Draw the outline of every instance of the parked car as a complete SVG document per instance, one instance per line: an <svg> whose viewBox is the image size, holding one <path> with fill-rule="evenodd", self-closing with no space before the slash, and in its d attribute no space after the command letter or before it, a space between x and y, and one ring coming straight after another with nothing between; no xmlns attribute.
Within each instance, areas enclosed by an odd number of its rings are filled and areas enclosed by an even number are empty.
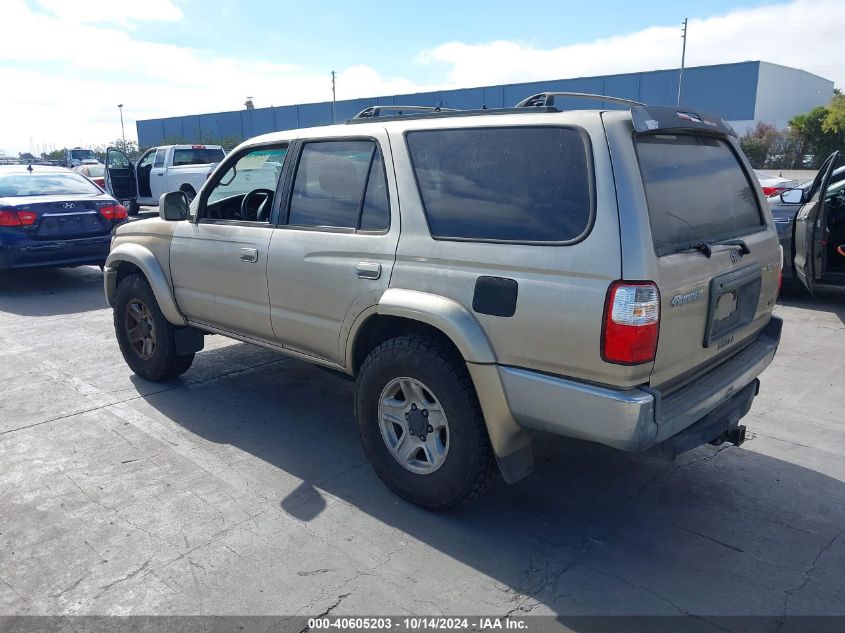
<svg viewBox="0 0 845 633"><path fill-rule="evenodd" d="M103 164L98 163L94 164L83 164L73 169L88 178L102 189L105 189L104 175L105 167Z"/></svg>
<svg viewBox="0 0 845 633"><path fill-rule="evenodd" d="M84 163L87 164L97 164L99 163L93 150L76 147L74 148L64 150L64 158L62 162L63 166L74 168Z"/></svg>
<svg viewBox="0 0 845 633"><path fill-rule="evenodd" d="M124 152L115 148L108 148L106 156L105 189L118 199L126 203L130 215L136 215L140 205L157 206L161 195L169 191L183 191L191 200L195 196L217 163L224 158L225 152L221 146L211 145L172 145L151 148L143 154L134 166Z"/></svg>
<svg viewBox="0 0 845 633"><path fill-rule="evenodd" d="M0 166L0 271L16 268L75 266L90 264L103 265L108 255L112 229L126 221L127 213L125 208L82 175L62 167L36 166Z"/></svg>
<svg viewBox="0 0 845 633"><path fill-rule="evenodd" d="M784 255L783 275L786 282L800 281L811 290L816 282L828 285L845 285L845 257L840 249L845 243L845 210L842 205L845 198L845 166L837 167L829 159L815 177L795 188L768 198ZM806 212L802 220L806 226L813 202L820 207L816 212L816 228L805 226L803 237L796 236L796 220L801 212ZM803 242L809 238L808 229L815 234L816 243L809 245ZM826 168L830 168L830 175L822 193ZM823 209L818 204L818 198L826 200ZM796 267L796 261L800 262L804 269ZM813 271L806 270L809 265L815 266Z"/></svg>
<svg viewBox="0 0 845 633"><path fill-rule="evenodd" d="M239 145L217 168L190 204L181 191L163 195L158 216L118 228L105 271L105 293L114 311L115 335L126 362L143 379L163 381L187 371L208 332L262 345L355 377L355 414L364 449L380 478L399 496L427 508L451 507L479 494L498 471L511 483L533 469L532 439L539 431L584 439L632 452L650 450L669 458L704 443L743 443L745 427L739 424L759 389L758 375L770 364L780 340L781 320L772 316L780 274L780 247L771 214L731 128L719 117L627 102L630 109L562 111L553 106L554 94L543 94L510 109L381 116L392 108L376 106L347 124L271 133ZM274 182L250 183L254 173L274 174Z"/></svg>
<svg viewBox="0 0 845 633"><path fill-rule="evenodd" d="M776 195L793 187L794 182L788 179L766 173L759 170L753 170L759 182L764 195L768 197Z"/></svg>

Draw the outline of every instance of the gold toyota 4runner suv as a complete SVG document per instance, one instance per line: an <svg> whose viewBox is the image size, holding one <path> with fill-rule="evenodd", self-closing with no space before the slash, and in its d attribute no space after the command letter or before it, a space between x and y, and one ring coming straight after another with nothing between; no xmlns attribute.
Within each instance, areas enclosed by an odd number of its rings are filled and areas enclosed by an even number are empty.
<svg viewBox="0 0 845 633"><path fill-rule="evenodd" d="M105 270L105 288L120 349L131 370L148 381L169 380L187 371L208 332L263 346L345 373L356 380L355 415L365 451L379 477L399 496L427 508L448 508L478 495L499 471L509 483L528 475L533 469L532 437L544 432L593 441L626 451L651 451L669 458L705 443L743 443L745 427L739 424L759 389L758 377L777 352L782 322L773 315L783 258L771 213L729 126L722 119L687 109L650 106L592 94L601 109L565 111L554 103L586 96L544 92L508 109L470 111L374 106L344 124L272 133L246 141L225 157L190 204L182 192L163 194L158 217L118 227ZM111 183L132 182L131 162L115 159Z"/></svg>

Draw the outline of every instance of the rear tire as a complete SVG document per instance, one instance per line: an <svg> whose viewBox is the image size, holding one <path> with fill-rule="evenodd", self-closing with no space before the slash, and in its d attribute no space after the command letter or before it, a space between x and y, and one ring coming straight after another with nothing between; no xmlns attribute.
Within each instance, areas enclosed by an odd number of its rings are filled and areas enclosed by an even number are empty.
<svg viewBox="0 0 845 633"><path fill-rule="evenodd" d="M365 452L378 476L395 494L412 503L433 510L442 510L458 506L481 494L495 477L498 471L476 394L463 360L449 347L436 339L413 336L402 336L384 342L372 351L363 364L356 383L355 400L356 419Z"/></svg>
<svg viewBox="0 0 845 633"><path fill-rule="evenodd" d="M149 283L140 273L134 273L123 278L116 289L113 315L116 335L123 357L133 372L144 379L156 382L172 379L182 374L189 369L194 359L195 354L180 355L176 354L175 333L178 328L166 320L159 307Z"/></svg>

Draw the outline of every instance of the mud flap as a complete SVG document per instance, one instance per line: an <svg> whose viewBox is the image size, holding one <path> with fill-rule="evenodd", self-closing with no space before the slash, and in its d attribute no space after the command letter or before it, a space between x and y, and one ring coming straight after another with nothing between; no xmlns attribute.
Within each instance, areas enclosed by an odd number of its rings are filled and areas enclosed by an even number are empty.
<svg viewBox="0 0 845 633"><path fill-rule="evenodd" d="M176 329L174 337L176 349L176 353L181 356L187 355L201 351L204 346L204 332L192 327L185 327Z"/></svg>

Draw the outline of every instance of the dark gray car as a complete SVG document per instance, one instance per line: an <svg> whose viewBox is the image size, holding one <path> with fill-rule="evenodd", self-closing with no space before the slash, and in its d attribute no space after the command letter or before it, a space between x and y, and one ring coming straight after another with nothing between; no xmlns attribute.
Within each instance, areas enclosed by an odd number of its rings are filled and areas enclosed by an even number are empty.
<svg viewBox="0 0 845 633"><path fill-rule="evenodd" d="M794 230L796 217L803 204L801 200L806 201L816 180L815 178L798 185L794 191L799 190L803 192L800 197L793 193L786 192L768 198L768 202L773 214L784 255L783 270L783 277L786 282L798 279L794 267L794 260L796 253ZM843 210L843 200L845 196L845 165L832 172L825 197L828 208L828 222L830 226L830 247L827 259L827 270L834 273L845 265L845 258L836 252L837 247L845 242L845 237L842 233L841 227L845 226L845 210ZM836 231L837 224L841 229Z"/></svg>

